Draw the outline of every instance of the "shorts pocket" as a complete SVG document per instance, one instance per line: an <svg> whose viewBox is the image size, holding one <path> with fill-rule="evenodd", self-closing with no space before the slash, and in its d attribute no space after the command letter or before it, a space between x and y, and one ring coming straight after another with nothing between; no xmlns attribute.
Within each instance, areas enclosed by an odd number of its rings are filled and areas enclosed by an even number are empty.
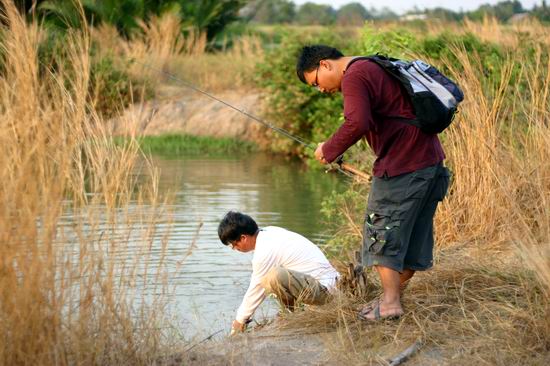
<svg viewBox="0 0 550 366"><path fill-rule="evenodd" d="M368 212L365 220L363 246L363 251L364 255L368 254L375 255L384 255L393 256L398 254L401 248L400 231L400 221L396 216L386 211L378 211L374 212Z"/></svg>

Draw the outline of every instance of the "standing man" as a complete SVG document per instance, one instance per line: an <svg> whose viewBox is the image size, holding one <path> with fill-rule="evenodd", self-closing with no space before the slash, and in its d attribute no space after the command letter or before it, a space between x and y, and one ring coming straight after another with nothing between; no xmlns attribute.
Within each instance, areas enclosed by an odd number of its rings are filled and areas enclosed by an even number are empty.
<svg viewBox="0 0 550 366"><path fill-rule="evenodd" d="M307 304L318 305L328 302L331 298L331 293L335 288L338 273L332 266L318 247L306 238L296 233L274 226L270 226L260 229L256 223L250 216L237 212L229 211L221 221L218 228L218 235L223 244L243 253L254 251L252 262L253 271L248 289L237 312L236 318L232 324L232 334L243 331L247 322L264 299L267 293L274 293L282 305L293 311L295 304L299 301Z"/></svg>
<svg viewBox="0 0 550 366"><path fill-rule="evenodd" d="M315 152L316 159L324 164L333 162L350 147L362 138L366 138L376 157L373 168L373 180L368 200L363 237L362 261L364 266L374 266L380 277L384 293L380 299L365 305L359 313L360 318L371 320L400 317L403 313L400 297L400 291L415 272L431 268L433 264L433 219L438 203L446 194L449 182L449 172L442 164L445 156L437 135L425 133L418 128L403 121L416 118L411 102L399 82L372 61L344 55L336 49L325 45L304 46L297 60L296 72L300 80L324 93L342 92L344 101L344 122L328 140L319 144Z"/></svg>

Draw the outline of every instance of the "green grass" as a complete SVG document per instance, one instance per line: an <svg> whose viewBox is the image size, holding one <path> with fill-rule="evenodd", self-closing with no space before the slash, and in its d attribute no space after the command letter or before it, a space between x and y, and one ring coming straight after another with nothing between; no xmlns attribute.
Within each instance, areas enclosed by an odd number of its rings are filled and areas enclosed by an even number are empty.
<svg viewBox="0 0 550 366"><path fill-rule="evenodd" d="M216 138L176 134L166 134L168 135L150 136L145 136L138 139L140 146L145 153L173 156L182 155L224 156L234 156L258 151L258 146L251 142L228 138ZM122 138L120 142L125 141Z"/></svg>

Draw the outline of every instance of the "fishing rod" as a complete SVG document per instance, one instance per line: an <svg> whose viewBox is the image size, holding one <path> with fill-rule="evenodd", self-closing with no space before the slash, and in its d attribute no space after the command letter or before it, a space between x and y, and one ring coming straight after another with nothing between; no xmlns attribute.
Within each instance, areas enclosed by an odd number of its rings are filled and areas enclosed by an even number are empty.
<svg viewBox="0 0 550 366"><path fill-rule="evenodd" d="M160 74L162 74L175 81L228 107L267 127L272 130L277 132L313 151L317 150L315 145L298 136L294 135L288 131L272 124L267 121L233 105L207 92L184 80L175 76L175 75L164 70L156 68L150 65L134 59L133 61L143 66ZM341 155L336 161L335 169L349 177L353 177L355 176L368 181L370 180L370 176L364 172L342 161L343 160Z"/></svg>

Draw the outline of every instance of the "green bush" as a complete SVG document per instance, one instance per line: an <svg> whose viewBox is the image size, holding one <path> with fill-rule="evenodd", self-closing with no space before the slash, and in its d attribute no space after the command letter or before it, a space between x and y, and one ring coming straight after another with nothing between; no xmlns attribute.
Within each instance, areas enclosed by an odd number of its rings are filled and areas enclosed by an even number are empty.
<svg viewBox="0 0 550 366"><path fill-rule="evenodd" d="M117 114L121 109L126 107L136 101L150 99L154 94L154 90L152 86L145 81L132 80L125 70L120 60L115 61L114 56L106 56L92 62L91 71L90 95L95 103L96 110L105 118L110 118Z"/></svg>
<svg viewBox="0 0 550 366"><path fill-rule="evenodd" d="M347 190L340 193L334 192L323 200L322 204L321 213L329 223L329 229L332 233L330 238L323 247L324 251L331 257L341 258L345 258L347 254L352 253L361 247L361 239L355 230L351 228L351 223L362 223L365 212L366 204L366 200L369 189L368 185L352 185ZM362 231L362 226L357 228Z"/></svg>
<svg viewBox="0 0 550 366"><path fill-rule="evenodd" d="M182 19L182 32L193 30L206 33L210 41L215 35L219 33L229 24L238 19L238 12L246 3L241 0L166 0L162 1L138 0L85 0L80 3L73 0L47 0L39 2L37 7L39 16L47 23L60 29L75 28L82 28L85 23L82 18L83 14L87 24L95 25L106 23L115 26L120 34L128 38L134 33L140 31L139 21L147 21L154 15L158 15L168 11L177 11Z"/></svg>
<svg viewBox="0 0 550 366"><path fill-rule="evenodd" d="M399 58L407 58L409 52L418 49L419 44L414 34L405 29L398 29L390 31L384 31L382 32L375 29L371 24L364 25L359 47L359 55L373 55L378 53L392 57Z"/></svg>
<svg viewBox="0 0 550 366"><path fill-rule="evenodd" d="M308 141L317 142L324 140L335 130L342 120L342 98L339 94L328 96L324 95L315 89L300 82L295 71L296 60L299 52L303 45L321 43L333 45L345 52L354 54L357 50L357 43L339 37L337 33L329 30L317 36L305 35L289 32L282 36L281 43L273 47L267 54L264 61L258 65L258 83L265 91L264 95L268 96L267 104L269 108L266 116L276 125ZM283 136L274 136L272 147L275 151L305 156L308 152L302 147Z"/></svg>
<svg viewBox="0 0 550 366"><path fill-rule="evenodd" d="M96 46L92 45L90 53L90 73L89 92L90 98L99 114L106 118L113 117L117 112L131 104L135 100L148 99L154 95L154 89L144 80L133 80L126 71L126 64L121 60L110 55L99 57L96 53ZM65 65L68 59L66 43L68 38L66 32L54 27L46 28L45 36L38 49L38 59L41 76L60 70L71 70Z"/></svg>

